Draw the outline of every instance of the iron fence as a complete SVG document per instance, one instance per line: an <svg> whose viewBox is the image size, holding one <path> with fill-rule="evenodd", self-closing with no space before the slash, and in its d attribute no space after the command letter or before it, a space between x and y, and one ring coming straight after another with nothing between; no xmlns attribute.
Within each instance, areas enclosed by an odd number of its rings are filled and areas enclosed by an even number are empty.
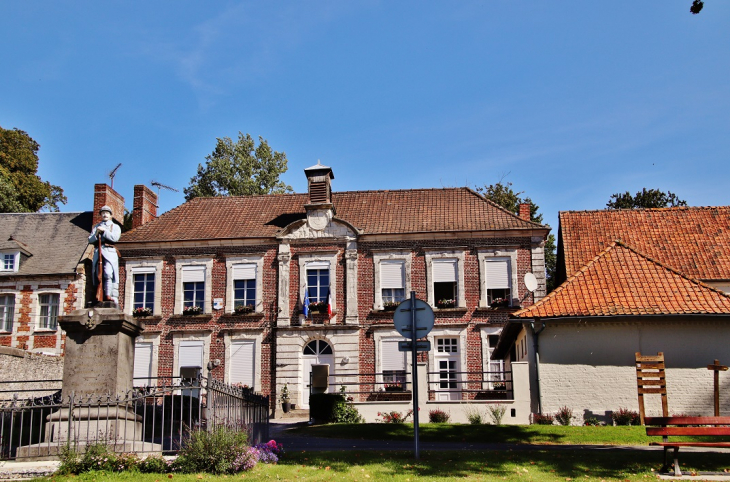
<svg viewBox="0 0 730 482"><path fill-rule="evenodd" d="M210 430L221 425L247 430L251 444L268 441L269 425L269 397L254 393L250 390L207 379L168 379L165 384L146 387L138 387L120 396L92 395L62 397L60 391L48 396L25 398L17 393L12 399L0 400L0 460L56 456L67 446L83 451L88 444L102 443L119 452L156 453L175 454L193 430Z"/></svg>
<svg viewBox="0 0 730 482"><path fill-rule="evenodd" d="M429 400L510 400L514 398L512 370L488 371L466 371L438 370L440 371L427 372L428 380Z"/></svg>

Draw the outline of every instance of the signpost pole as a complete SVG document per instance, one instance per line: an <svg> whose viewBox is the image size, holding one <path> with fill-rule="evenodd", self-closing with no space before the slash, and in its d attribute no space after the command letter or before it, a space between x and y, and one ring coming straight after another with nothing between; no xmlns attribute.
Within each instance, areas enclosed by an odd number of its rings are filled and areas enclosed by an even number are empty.
<svg viewBox="0 0 730 482"><path fill-rule="evenodd" d="M415 444L415 459L420 460L419 439L419 417L418 394L417 356L417 343L418 335L416 325L416 296L415 291L411 291L411 335L412 344L411 348L412 358L412 377L413 399L414 440Z"/></svg>

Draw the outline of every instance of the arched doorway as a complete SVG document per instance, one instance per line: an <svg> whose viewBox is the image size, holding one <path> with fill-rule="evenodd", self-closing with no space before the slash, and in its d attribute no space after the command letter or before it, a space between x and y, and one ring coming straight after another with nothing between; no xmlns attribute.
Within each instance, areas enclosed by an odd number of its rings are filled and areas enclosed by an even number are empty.
<svg viewBox="0 0 730 482"><path fill-rule="evenodd" d="M306 344L303 350L303 370L299 404L301 408L309 408L309 392L310 376L312 369L312 365L317 365L326 364L330 366L329 370L332 375L334 372L334 356L332 348L325 340L313 340Z"/></svg>

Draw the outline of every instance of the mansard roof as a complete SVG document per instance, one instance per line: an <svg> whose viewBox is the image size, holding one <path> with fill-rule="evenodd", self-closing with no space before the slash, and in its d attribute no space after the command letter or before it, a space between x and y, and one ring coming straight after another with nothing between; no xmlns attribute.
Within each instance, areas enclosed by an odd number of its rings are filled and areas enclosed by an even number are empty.
<svg viewBox="0 0 730 482"><path fill-rule="evenodd" d="M336 218L352 225L363 235L380 234L440 233L474 231L487 231L540 230L547 234L550 227L524 220L495 204L468 188L446 188L442 189L427 189L335 192L331 195ZM275 238L286 226L295 221L306 218L307 194L278 194L273 195L196 198L177 207L150 222L122 235L121 242L166 242L208 239Z"/></svg>
<svg viewBox="0 0 730 482"><path fill-rule="evenodd" d="M2 242L0 249L7 251L19 250L23 255L17 272L0 272L0 279L11 276L54 275L74 273L86 249L92 225L92 212L76 212L74 213L12 213L0 214L0 238Z"/></svg>
<svg viewBox="0 0 730 482"><path fill-rule="evenodd" d="M710 286L689 277L645 255L621 242L615 241L577 271L551 293L533 305L512 314L513 318L541 318L598 317L632 315L657 315L730 314L730 296Z"/></svg>
<svg viewBox="0 0 730 482"><path fill-rule="evenodd" d="M705 280L730 280L730 206L713 207L684 207L652 209L584 211L569 211L560 213L559 268L566 276L575 272L615 240L619 239L655 260L673 268L690 277Z"/></svg>

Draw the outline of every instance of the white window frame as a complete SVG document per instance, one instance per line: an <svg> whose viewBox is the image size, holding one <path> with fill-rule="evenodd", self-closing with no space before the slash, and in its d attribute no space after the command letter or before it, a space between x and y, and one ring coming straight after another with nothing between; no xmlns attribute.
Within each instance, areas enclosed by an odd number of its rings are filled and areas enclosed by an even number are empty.
<svg viewBox="0 0 730 482"><path fill-rule="evenodd" d="M20 251L2 251L0 254L0 271L5 272L17 272L19 268L20 260ZM13 262L13 267L9 269L5 268L5 257L10 255L13 259L12 264Z"/></svg>
<svg viewBox="0 0 730 482"><path fill-rule="evenodd" d="M488 284L486 269L486 265L487 259L502 258L509 259L509 265L511 281L510 307L519 301L517 266L517 248L495 248L493 249L481 249L477 251L477 256L479 264L480 282L480 296L479 307L484 308L489 307L487 294Z"/></svg>
<svg viewBox="0 0 730 482"><path fill-rule="evenodd" d="M405 298L408 299L411 288L411 275L412 253L409 251L386 251L382 252L373 252L374 274L374 297L373 310L383 310L383 305L380 268L383 261L402 261L404 264L404 280Z"/></svg>
<svg viewBox="0 0 730 482"><path fill-rule="evenodd" d="M231 384L231 369L232 363L231 358L233 345L237 341L252 341L255 343L254 350L254 384L251 388L256 392L262 392L261 380L262 376L261 369L261 364L262 356L261 351L263 339L263 333L239 332L228 332L224 334L225 358L225 382Z"/></svg>
<svg viewBox="0 0 730 482"><path fill-rule="evenodd" d="M493 362L490 357L496 346L491 346L489 340L489 336L500 335L503 327L481 327L480 332L482 343L482 349L483 371L486 372L491 372L491 363L497 363L499 364L501 370L505 371L505 365L504 360L496 360ZM492 376L485 373L485 379L483 385L483 389L493 389L493 381L506 381L504 380L487 380Z"/></svg>
<svg viewBox="0 0 730 482"><path fill-rule="evenodd" d="M12 333L17 321L18 311L16 308L18 299L17 293L0 290L0 297L4 297L7 296L13 300L13 312L10 318L9 323L9 329L5 329L7 324L4 313L0 319L0 333Z"/></svg>
<svg viewBox="0 0 730 482"><path fill-rule="evenodd" d="M436 259L456 259L457 263L457 295L455 299L456 303L455 308L466 308L464 267L465 259L465 249L444 249L424 248L426 261L427 273L427 282L428 302L432 308L436 308L436 300L434 298L434 290L433 261Z"/></svg>
<svg viewBox="0 0 730 482"><path fill-rule="evenodd" d="M459 383L464 377L459 373L462 369L461 353L464 349L459 336L435 336L433 342L432 349L434 353L434 368L432 371L436 372L435 376L436 380L436 384L432 386L435 392L461 392L463 386ZM454 377L453 382L450 378L446 383L453 383L455 387L447 387L445 388L440 386L443 381L440 377L441 369L438 365L442 359L452 360L456 358L457 364L454 371ZM439 340L456 340L456 352L450 351L438 352Z"/></svg>
<svg viewBox="0 0 730 482"><path fill-rule="evenodd" d="M383 341L401 341L405 339L395 330L379 330L374 332L373 336L375 349L375 372L379 374L376 379L377 388L384 388L384 380L382 376L383 370L383 350L382 345ZM410 357L408 357L406 352L403 353L405 363L406 381L406 390L410 388L408 384L411 380L410 367Z"/></svg>
<svg viewBox="0 0 730 482"><path fill-rule="evenodd" d="M135 345L138 343L152 343L152 350L151 375L150 385L153 386L157 384L157 380L158 372L158 358L160 342L160 333L143 333L135 339Z"/></svg>
<svg viewBox="0 0 730 482"><path fill-rule="evenodd" d="M445 327L434 327L426 338L431 342L432 350L428 352L429 368L429 372L433 372L430 376L431 387L437 391L454 391L439 388L438 361L439 357L436 352L437 348L437 338L458 338L458 363L457 372L465 371L465 367L468 367L467 362L467 327L463 326L453 327L443 326ZM457 382L465 381L464 374L457 374ZM457 383L457 390L466 387L466 384Z"/></svg>
<svg viewBox="0 0 730 482"><path fill-rule="evenodd" d="M163 259L156 259L154 260L126 260L125 267L125 271L126 277L125 282L124 313L131 315L134 308L134 274L147 273L154 269L154 291L153 316L161 316L162 312L161 278L161 274L163 270Z"/></svg>
<svg viewBox="0 0 730 482"><path fill-rule="evenodd" d="M226 300L225 313L234 313L235 309L234 296L234 269L236 265L243 264L256 264L256 270L255 286L256 292L255 307L254 311L257 313L263 313L263 303L262 299L263 289L263 256L258 255L256 256L244 256L226 257L226 264L227 281L226 286Z"/></svg>
<svg viewBox="0 0 730 482"><path fill-rule="evenodd" d="M179 258L175 260L176 276L175 303L174 314L183 314L184 299L183 284L183 267L201 266L205 269L204 282L204 306L203 313L208 314L212 313L212 277L213 259L208 257L204 258L201 257L197 258Z"/></svg>
<svg viewBox="0 0 730 482"><path fill-rule="evenodd" d="M36 324L35 332L43 332L54 333L59 330L58 317L64 314L63 309L65 298L62 291L58 290L43 290L43 291L36 293L35 304L37 310L35 316ZM54 295L58 296L58 309L55 328L45 327L47 326L41 326L41 296L45 295Z"/></svg>
<svg viewBox="0 0 730 482"><path fill-rule="evenodd" d="M312 263L321 262L329 262L329 281L331 305L333 313L333 317L330 323L334 324L337 315L334 314L337 310L337 280L336 273L338 253L334 252L332 253L301 253L298 255L299 273L299 299L300 307L302 307L305 299L305 288L307 281L307 265Z"/></svg>
<svg viewBox="0 0 730 482"><path fill-rule="evenodd" d="M179 358L179 349L182 341L199 341L203 343L203 361L201 373L203 377L208 377L208 371L207 366L210 359L211 332L191 332L189 333L173 333L173 376L175 377L179 376L180 371Z"/></svg>

